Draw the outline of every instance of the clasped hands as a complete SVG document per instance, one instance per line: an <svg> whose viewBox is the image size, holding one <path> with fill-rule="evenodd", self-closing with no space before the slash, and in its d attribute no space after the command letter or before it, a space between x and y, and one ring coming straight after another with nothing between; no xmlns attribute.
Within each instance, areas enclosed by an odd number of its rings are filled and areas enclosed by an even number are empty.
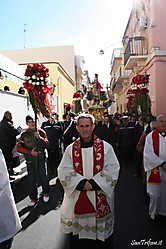
<svg viewBox="0 0 166 249"><path fill-rule="evenodd" d="M87 191L92 190L92 185L88 182L90 181L86 181L85 185L84 186L83 190Z"/></svg>

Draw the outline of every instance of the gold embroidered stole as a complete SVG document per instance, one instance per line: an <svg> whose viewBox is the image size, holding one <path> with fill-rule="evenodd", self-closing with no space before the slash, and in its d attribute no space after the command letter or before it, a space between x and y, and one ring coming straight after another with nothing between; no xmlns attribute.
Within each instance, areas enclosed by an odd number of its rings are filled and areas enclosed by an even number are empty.
<svg viewBox="0 0 166 249"><path fill-rule="evenodd" d="M95 213L97 218L102 218L109 214L111 212L110 209L109 205L106 199L106 197L102 191L96 191L96 206L95 208L89 199L86 191L81 191L75 206L75 210L74 211L76 215L90 214ZM104 165L104 145L103 141L96 136L94 136L93 153L93 163L94 161L93 170L93 175L95 175L99 173L103 169ZM73 166L76 172L82 175L83 175L82 155L81 148L81 144L80 139L78 139L73 143L72 152L73 162Z"/></svg>

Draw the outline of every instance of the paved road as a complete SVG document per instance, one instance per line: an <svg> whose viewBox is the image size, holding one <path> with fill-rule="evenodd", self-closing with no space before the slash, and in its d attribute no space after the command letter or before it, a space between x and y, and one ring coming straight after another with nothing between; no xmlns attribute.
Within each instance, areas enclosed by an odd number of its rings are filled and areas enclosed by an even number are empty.
<svg viewBox="0 0 166 249"><path fill-rule="evenodd" d="M114 239L115 249L120 249L143 248L150 248L157 249L166 248L166 223L160 224L152 225L149 220L148 209L148 204L143 203L143 189L142 178L138 178L133 176L134 171L134 167L135 166L131 165L126 167L121 167L121 171L119 181L117 185L116 192L116 199L115 206L116 220L114 234ZM158 242L159 244L158 246L152 245L153 242Z"/></svg>
<svg viewBox="0 0 166 249"><path fill-rule="evenodd" d="M121 167L120 177L116 189L116 198L115 205L116 217L114 237L114 241L115 249L146 248L150 248L157 249L166 248L166 224L151 225L149 221L148 212L148 204L143 204L143 187L141 178L137 178L133 177L133 169L132 165L127 167ZM68 249L68 237L61 233L59 229L59 221L60 213L59 209L62 201L63 191L59 182L56 178L50 179L51 189L51 197L49 203L43 203L42 199L36 207L32 208L27 207L28 202L27 181L25 177L23 180L16 184L13 190L19 213L22 222L23 228L15 237L13 244L12 249ZM155 246L151 243L161 243L161 245Z"/></svg>
<svg viewBox="0 0 166 249"><path fill-rule="evenodd" d="M61 233L59 226L59 222L60 212L59 208L61 204L62 200L63 192L62 188L59 182L56 178L50 180L50 201L47 203L43 203L42 198L35 207L31 208L27 206L29 201L28 192L27 178L24 178L23 180L14 185L13 189L16 203L22 223L22 230L16 235L12 245L12 249L67 249L67 242L68 237ZM41 187L39 187L39 192L41 192Z"/></svg>

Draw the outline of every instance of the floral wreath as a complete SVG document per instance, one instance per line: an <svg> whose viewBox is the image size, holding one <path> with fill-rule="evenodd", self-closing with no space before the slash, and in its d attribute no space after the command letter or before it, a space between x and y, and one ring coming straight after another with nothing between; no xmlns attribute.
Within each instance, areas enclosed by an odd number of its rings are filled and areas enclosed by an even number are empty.
<svg viewBox="0 0 166 249"><path fill-rule="evenodd" d="M45 65L38 63L34 63L36 64L28 65L25 71L25 81L23 84L24 88L28 90L29 100L36 115L41 113L44 117L48 117L51 116L51 105L49 102L47 94L52 90L52 87L48 85L49 69L44 66Z"/></svg>

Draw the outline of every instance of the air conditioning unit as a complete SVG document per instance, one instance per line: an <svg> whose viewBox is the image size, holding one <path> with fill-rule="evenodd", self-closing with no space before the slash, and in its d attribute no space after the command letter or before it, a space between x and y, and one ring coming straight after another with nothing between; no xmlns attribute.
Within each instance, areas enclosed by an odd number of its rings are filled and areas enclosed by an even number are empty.
<svg viewBox="0 0 166 249"><path fill-rule="evenodd" d="M142 31L146 29L147 27L147 18L146 14L142 14L144 15L140 16L139 23L139 31Z"/></svg>

